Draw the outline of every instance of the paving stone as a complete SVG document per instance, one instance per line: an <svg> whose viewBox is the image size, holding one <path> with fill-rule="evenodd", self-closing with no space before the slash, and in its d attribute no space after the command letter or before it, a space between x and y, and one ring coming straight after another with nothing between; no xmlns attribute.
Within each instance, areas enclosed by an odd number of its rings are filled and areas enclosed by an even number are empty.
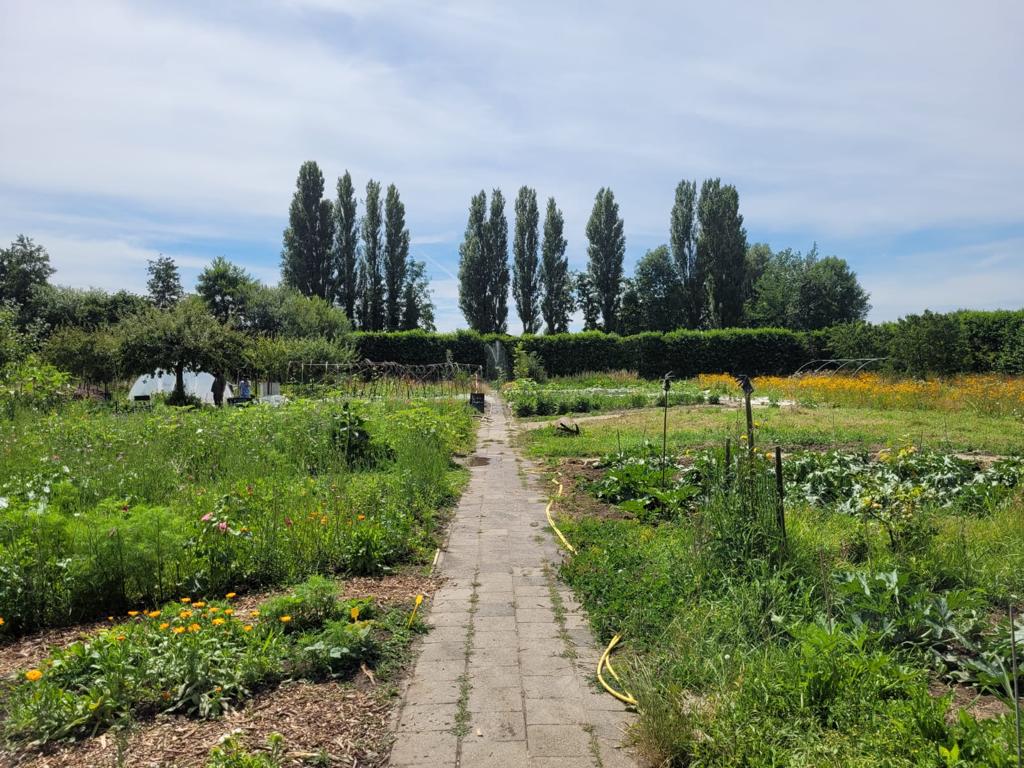
<svg viewBox="0 0 1024 768"><path fill-rule="evenodd" d="M571 699L540 699L526 698L525 703L526 724L531 725L562 724L582 724L589 721L581 702Z"/></svg>
<svg viewBox="0 0 1024 768"><path fill-rule="evenodd" d="M515 613L517 622L521 624L540 623L549 623L555 626L554 613L550 608L524 608L517 605Z"/></svg>
<svg viewBox="0 0 1024 768"><path fill-rule="evenodd" d="M524 741L526 737L525 725L522 711L504 711L500 712L482 712L471 715L470 734L464 739L464 744L478 740L487 742Z"/></svg>
<svg viewBox="0 0 1024 768"><path fill-rule="evenodd" d="M590 748L590 737L580 724L567 724L563 725L527 725L527 737L531 756L544 757L581 757L589 754Z"/></svg>
<svg viewBox="0 0 1024 768"><path fill-rule="evenodd" d="M424 645L423 649L420 656L420 661L442 661L459 660L465 658L465 642L464 641L450 641L428 644Z"/></svg>
<svg viewBox="0 0 1024 768"><path fill-rule="evenodd" d="M431 704L416 704L403 707L399 724L399 733L408 732L439 731L448 731L452 729L455 723L456 707Z"/></svg>
<svg viewBox="0 0 1024 768"><path fill-rule="evenodd" d="M460 692L459 686L455 681L447 682L440 682L426 678L415 678L406 691L406 704L455 704L459 699Z"/></svg>
<svg viewBox="0 0 1024 768"><path fill-rule="evenodd" d="M413 680L418 680L444 682L453 682L462 675L465 670L465 659L442 661L428 661L421 658L416 661L414 668Z"/></svg>
<svg viewBox="0 0 1024 768"><path fill-rule="evenodd" d="M521 687L504 687L500 688L482 687L478 685L474 685L470 693L468 703L468 710L472 713L502 711L523 711L523 695Z"/></svg>
<svg viewBox="0 0 1024 768"><path fill-rule="evenodd" d="M513 742L473 741L468 738L463 742L460 763L460 768L528 768L529 760L525 742Z"/></svg>
<svg viewBox="0 0 1024 768"><path fill-rule="evenodd" d="M441 732L432 731L403 734L393 746L390 762L391 768L410 768L424 766L454 766L457 743L455 735L450 732Z"/></svg>
<svg viewBox="0 0 1024 768"><path fill-rule="evenodd" d="M574 675L562 675L556 676L541 675L537 676L522 676L523 692L527 698L542 699L576 699L579 695L579 684Z"/></svg>

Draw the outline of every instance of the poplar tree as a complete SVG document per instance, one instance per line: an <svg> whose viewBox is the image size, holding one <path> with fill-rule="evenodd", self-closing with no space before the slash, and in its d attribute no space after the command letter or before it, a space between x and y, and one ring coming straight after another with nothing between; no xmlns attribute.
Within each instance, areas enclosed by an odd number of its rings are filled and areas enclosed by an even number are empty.
<svg viewBox="0 0 1024 768"><path fill-rule="evenodd" d="M382 240L382 206L380 198L380 183L371 179L367 184L364 215L362 221L362 238L363 246L360 261L360 321L362 330L375 331L383 330L385 320L384 289L382 270L383 247Z"/></svg>
<svg viewBox="0 0 1024 768"><path fill-rule="evenodd" d="M701 327L705 318L707 301L706 274L706 265L698 259L696 216L696 182L683 180L676 187L674 204L671 212L670 229L670 244L672 256L682 287L682 298L683 310L682 321L686 327L693 329Z"/></svg>
<svg viewBox="0 0 1024 768"><path fill-rule="evenodd" d="M408 266L410 238L409 232L405 225L405 209L395 185L388 186L384 208L385 213L384 266L385 313L385 326L388 331L399 330L402 324L402 310Z"/></svg>
<svg viewBox="0 0 1024 768"><path fill-rule="evenodd" d="M513 245L513 295L515 299L518 314L522 322L524 333L533 334L539 330L540 322L540 309L541 283L538 259L538 232L539 216L536 193L533 189L523 186L518 192L515 205L515 229Z"/></svg>
<svg viewBox="0 0 1024 768"><path fill-rule="evenodd" d="M295 190L289 211L289 226L284 232L284 243L281 267L283 283L298 290L308 296L316 296L333 302L335 285L335 272L332 254L334 231L333 207L331 201L323 198L324 188L324 177L316 161L306 161L300 168Z"/></svg>
<svg viewBox="0 0 1024 768"><path fill-rule="evenodd" d="M611 188L601 188L597 194L592 212L586 228L588 240L588 272L593 292L600 311L603 328L608 333L616 330L625 248L624 222L619 216L619 210Z"/></svg>
<svg viewBox="0 0 1024 768"><path fill-rule="evenodd" d="M743 227L743 217L739 213L738 191L731 185L724 185L717 179L703 181L698 208L700 231L697 241L697 260L706 265L711 302L710 311L713 326L721 328L737 327L742 323L746 282L746 233Z"/></svg>
<svg viewBox="0 0 1024 768"><path fill-rule="evenodd" d="M357 204L355 190L348 170L337 181L337 198L334 206L335 234L333 253L334 267L337 275L335 298L350 320L354 319L357 299L357 285L358 265L357 261L358 233Z"/></svg>
<svg viewBox="0 0 1024 768"><path fill-rule="evenodd" d="M488 258L490 269L490 282L488 295L490 300L490 332L503 333L507 332L508 296L510 278L508 258L508 226L505 214L505 202L501 189L493 189L492 194L487 229L489 237Z"/></svg>
<svg viewBox="0 0 1024 768"><path fill-rule="evenodd" d="M569 273L568 261L565 255L567 242L564 236L564 218L553 197L548 199L544 227L540 276L543 295L541 303L541 310L548 334L567 332L571 314L574 308L572 279Z"/></svg>
<svg viewBox="0 0 1024 768"><path fill-rule="evenodd" d="M459 306L470 328L479 332L487 332L489 328L488 299L487 294L489 285L487 252L489 240L486 217L486 193L482 190L471 198L467 224L463 241L459 249L460 256L459 273Z"/></svg>

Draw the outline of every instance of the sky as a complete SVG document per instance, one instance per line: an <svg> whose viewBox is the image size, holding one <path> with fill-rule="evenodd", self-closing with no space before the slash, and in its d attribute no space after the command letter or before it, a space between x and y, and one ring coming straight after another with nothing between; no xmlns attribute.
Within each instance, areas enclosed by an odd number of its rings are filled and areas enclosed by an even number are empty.
<svg viewBox="0 0 1024 768"><path fill-rule="evenodd" d="M552 195L565 214L570 266L586 265L585 223L598 188L612 187L625 222L627 271L646 250L666 242L674 189L679 180L718 177L738 188L749 241L839 256L847 260L871 295L871 320L882 321L925 309L1024 307L1024 47L1024 5L1017 0L862 2L517 2L385 0L50 1L0 0L0 243L24 232L46 247L62 285L145 291L146 261L164 253L178 261L187 289L210 259L223 254L269 284L278 281L282 233L300 163L316 159L327 178L328 195L346 168L360 190L370 178L396 184L405 202L413 256L428 263L440 330L465 326L457 302L458 251L472 194L500 187L509 201L521 185L534 186L542 203ZM510 331L521 327L510 302Z"/></svg>

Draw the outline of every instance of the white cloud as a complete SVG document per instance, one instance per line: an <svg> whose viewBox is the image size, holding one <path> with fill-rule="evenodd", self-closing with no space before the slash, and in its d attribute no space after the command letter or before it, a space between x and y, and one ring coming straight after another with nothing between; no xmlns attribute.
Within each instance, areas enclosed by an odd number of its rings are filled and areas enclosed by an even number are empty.
<svg viewBox="0 0 1024 768"><path fill-rule="evenodd" d="M565 213L570 259L583 262L583 228L597 187L611 185L620 203L632 255L665 237L673 187L680 177L718 176L737 184L752 239L799 233L798 248L817 238L829 252L829 240L891 237L938 228L1022 227L1024 204L1024 100L1007 96L1019 90L1019 30L1024 24L1024 6L1010 0L837 4L802 2L718 5L583 3L380 2L372 0L229 0L216 6L106 0L65 0L53 3L9 3L0 30L0 97L0 234L28 231L66 262L59 279L112 283L130 279L132 258L169 247L198 259L216 254L218 241L237 242L246 266L273 276L297 166L310 157L322 163L329 185L347 167L360 188L372 176L401 189L415 245L451 246L431 249L431 273L451 278L470 194L500 185L510 200L524 182L557 199ZM875 305L903 306L897 291L890 303L879 272ZM897 274L910 257L898 251L886 256L885 269ZM928 278L951 281L956 264L944 261ZM998 276L1001 264L978 257L977 269ZM868 261L852 265L865 276L879 271ZM94 253L93 270L73 265ZM444 309L445 317L461 323L457 310Z"/></svg>

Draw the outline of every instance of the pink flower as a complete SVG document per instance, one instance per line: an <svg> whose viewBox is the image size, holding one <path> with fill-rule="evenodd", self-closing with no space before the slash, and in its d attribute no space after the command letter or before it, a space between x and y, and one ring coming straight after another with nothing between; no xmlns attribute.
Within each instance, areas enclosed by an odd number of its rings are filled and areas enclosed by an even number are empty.
<svg viewBox="0 0 1024 768"><path fill-rule="evenodd" d="M222 532L226 532L228 529L228 523L223 521L218 524L218 529Z"/></svg>
<svg viewBox="0 0 1024 768"><path fill-rule="evenodd" d="M286 516L284 521L286 526L290 528L293 524L292 519L288 516Z"/></svg>
<svg viewBox="0 0 1024 768"><path fill-rule="evenodd" d="M213 517L212 513L207 513L201 517L201 521L204 522L209 522L212 518Z"/></svg>

